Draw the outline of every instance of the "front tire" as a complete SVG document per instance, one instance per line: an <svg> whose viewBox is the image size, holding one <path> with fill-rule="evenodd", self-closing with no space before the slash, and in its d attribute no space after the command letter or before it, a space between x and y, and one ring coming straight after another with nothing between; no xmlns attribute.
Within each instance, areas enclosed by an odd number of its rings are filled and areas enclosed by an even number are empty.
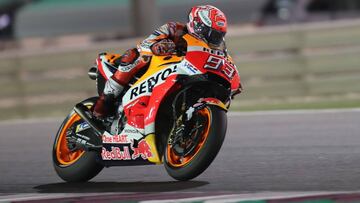
<svg viewBox="0 0 360 203"><path fill-rule="evenodd" d="M206 119L206 123L202 130L202 136L199 140L197 145L187 156L181 157L174 150L170 144L166 144L164 156L164 164L167 171L170 176L177 180L184 181L192 179L196 177L206 170L215 158L219 151L221 147L225 137L227 126L227 119L226 112L222 109L218 107L214 106L208 106L201 110L200 114Z"/></svg>
<svg viewBox="0 0 360 203"><path fill-rule="evenodd" d="M70 151L67 146L66 133L68 129L74 125L74 123L78 122L82 119L73 111L71 111L67 118L65 118L56 135L55 140L53 147L53 162L54 168L59 177L65 181L70 182L86 182L94 177L103 169L103 165L99 164L96 160L97 160L99 156L98 152L90 151L77 150L73 152ZM97 99L97 97L93 97L83 101L82 103L86 106L90 108L93 106Z"/></svg>

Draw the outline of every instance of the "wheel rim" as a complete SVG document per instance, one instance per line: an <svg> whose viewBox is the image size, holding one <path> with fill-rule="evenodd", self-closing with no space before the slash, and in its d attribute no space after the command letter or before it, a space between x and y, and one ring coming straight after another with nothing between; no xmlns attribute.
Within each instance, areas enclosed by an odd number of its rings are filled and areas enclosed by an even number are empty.
<svg viewBox="0 0 360 203"><path fill-rule="evenodd" d="M166 152L167 163L171 166L177 168L182 167L190 163L201 150L207 139L209 135L210 126L211 120L210 112L208 108L205 108L198 111L197 112L198 114L206 119L207 120L203 123L204 127L200 133L200 139L199 141L193 150L189 155L182 157L184 156L178 156L174 150L171 146L172 145L168 143Z"/></svg>
<svg viewBox="0 0 360 203"><path fill-rule="evenodd" d="M73 124L81 119L75 112L67 121L66 123L59 134L59 137L56 148L56 157L59 163L63 165L70 165L74 163L84 154L84 150L78 150L71 152L68 147L67 144L66 133L67 131Z"/></svg>

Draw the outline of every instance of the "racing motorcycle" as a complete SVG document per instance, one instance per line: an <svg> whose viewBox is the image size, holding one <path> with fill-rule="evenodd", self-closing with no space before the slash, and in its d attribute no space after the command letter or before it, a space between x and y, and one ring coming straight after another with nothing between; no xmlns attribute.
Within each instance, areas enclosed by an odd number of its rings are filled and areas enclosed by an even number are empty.
<svg viewBox="0 0 360 203"><path fill-rule="evenodd" d="M164 164L166 170L170 176L177 180L190 180L201 174L211 163L219 152L225 137L227 126L227 113L232 97L239 93L241 88L239 75L234 64L229 60L225 51L211 49L206 43L186 33L181 39L186 45L183 50L177 50L172 56L152 56L150 64L146 71L135 76L117 102L114 115L104 120L100 120L93 117L91 110L98 97L89 98L77 104L63 122L56 135L53 147L53 162L55 170L62 179L68 182L78 182L87 181L96 176L104 167L117 166ZM88 73L91 79L96 80L97 88L99 94L103 91L106 80L117 70L110 62L110 56L106 54L100 54L96 61L96 66L91 68Z"/></svg>

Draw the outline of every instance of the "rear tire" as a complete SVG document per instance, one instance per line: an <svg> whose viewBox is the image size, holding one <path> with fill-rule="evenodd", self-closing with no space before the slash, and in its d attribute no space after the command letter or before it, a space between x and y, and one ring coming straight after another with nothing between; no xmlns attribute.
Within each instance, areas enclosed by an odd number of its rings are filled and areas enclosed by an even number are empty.
<svg viewBox="0 0 360 203"><path fill-rule="evenodd" d="M98 153L93 151L78 151L74 152L75 158L68 160L58 153L62 150L63 151L59 153L66 153L66 147L63 142L67 142L65 137L63 139L64 133L68 128L72 126L72 122L80 119L73 110L69 115L63 122L56 135L55 140L53 147L53 162L54 168L59 177L65 181L70 182L86 182L94 177L103 169L103 165L102 165L96 161L100 157ZM89 107L93 106L97 99L97 97L93 97L83 101L83 104ZM69 153L69 157L71 157L72 153Z"/></svg>
<svg viewBox="0 0 360 203"><path fill-rule="evenodd" d="M198 152L188 162L183 165L181 164L177 165L171 162L171 155L169 155L169 150L171 150L168 144L166 144L164 156L164 164L167 171L170 176L177 180L184 181L192 179L196 177L206 170L215 158L219 151L221 147L225 137L227 126L227 119L226 112L222 109L218 107L214 106L208 106L204 109L209 112L210 116L210 120L209 124L210 126L207 137L205 141L202 145Z"/></svg>

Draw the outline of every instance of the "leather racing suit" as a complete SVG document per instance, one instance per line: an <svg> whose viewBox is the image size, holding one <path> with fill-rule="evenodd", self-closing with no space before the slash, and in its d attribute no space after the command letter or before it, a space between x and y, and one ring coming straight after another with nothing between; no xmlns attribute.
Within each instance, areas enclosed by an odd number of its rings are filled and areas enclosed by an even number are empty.
<svg viewBox="0 0 360 203"><path fill-rule="evenodd" d="M121 93L124 88L137 72L147 67L150 61L152 55L158 55L162 56L169 55L173 53L181 38L187 31L186 27L184 24L176 22L170 22L163 25L157 29L147 38L137 45L137 48L133 48L126 51L123 55L113 54L108 54L109 62L113 64L115 67L118 66L118 70L112 75L106 83L104 90L95 104L93 112L96 117L103 118L114 112L114 104L116 99Z"/></svg>
<svg viewBox="0 0 360 203"><path fill-rule="evenodd" d="M105 118L115 111L115 103L116 99L122 92L124 88L135 75L140 71L148 67L152 55L157 55L164 56L173 54L179 47L183 50L184 46L182 39L182 36L188 32L185 24L174 22L170 22L163 25L157 29L147 38L137 45L137 48L133 48L126 51L123 55L115 54L108 54L107 58L115 67L118 66L117 70L106 83L103 93L102 93L94 106L93 113L97 118ZM232 58L226 53L226 46L224 41L216 48L224 51L228 60L234 65Z"/></svg>

